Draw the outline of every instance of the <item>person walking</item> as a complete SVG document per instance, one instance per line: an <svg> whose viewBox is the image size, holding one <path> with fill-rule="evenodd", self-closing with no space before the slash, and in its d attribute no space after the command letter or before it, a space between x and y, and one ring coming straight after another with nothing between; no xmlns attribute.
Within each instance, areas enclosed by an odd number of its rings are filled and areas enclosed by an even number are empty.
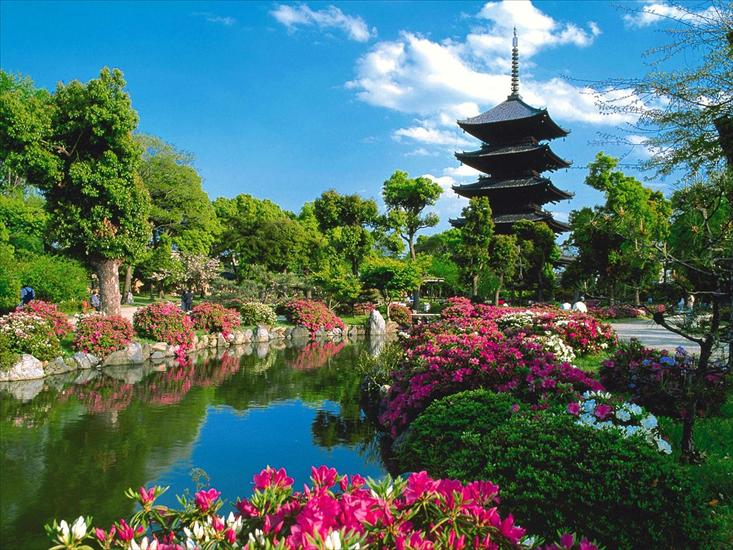
<svg viewBox="0 0 733 550"><path fill-rule="evenodd" d="M26 284L21 289L20 302L19 307L22 307L26 305L35 298L35 291L31 286Z"/></svg>

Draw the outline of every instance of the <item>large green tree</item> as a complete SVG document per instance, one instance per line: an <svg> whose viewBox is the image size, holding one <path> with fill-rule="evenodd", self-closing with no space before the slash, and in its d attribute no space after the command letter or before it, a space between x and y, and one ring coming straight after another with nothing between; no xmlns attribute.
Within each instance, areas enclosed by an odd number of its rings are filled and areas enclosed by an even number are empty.
<svg viewBox="0 0 733 550"><path fill-rule="evenodd" d="M422 268L418 263L411 260L404 260L393 258L372 258L364 264L361 275L361 279L365 288L374 288L381 292L387 305L387 316L389 320L389 305L397 296L413 291L419 287L422 281Z"/></svg>
<svg viewBox="0 0 733 550"><path fill-rule="evenodd" d="M489 249L494 233L494 226L491 207L487 197L475 197L470 199L469 205L462 210L462 217L464 222L460 229L461 233L461 243L458 255L466 283L470 285L473 297L478 294L478 284L480 275L489 267Z"/></svg>
<svg viewBox="0 0 733 550"><path fill-rule="evenodd" d="M494 303L498 306L501 292L505 284L514 277L518 270L520 252L516 235L495 235L490 245L490 251L489 266L499 280L495 292Z"/></svg>
<svg viewBox="0 0 733 550"><path fill-rule="evenodd" d="M387 225L393 229L407 244L410 257L415 261L416 255L414 243L416 234L420 229L434 227L439 221L438 215L432 212L423 215L423 211L428 207L434 205L442 193L442 189L438 183L427 177L410 178L406 172L398 170L383 184L382 195L388 210L386 215Z"/></svg>
<svg viewBox="0 0 733 550"><path fill-rule="evenodd" d="M560 257L560 250L555 241L555 234L546 223L521 220L512 226L512 232L516 237L519 259L519 268L522 272L522 278L525 288L534 288L537 300L542 301L551 298L555 280L554 264Z"/></svg>

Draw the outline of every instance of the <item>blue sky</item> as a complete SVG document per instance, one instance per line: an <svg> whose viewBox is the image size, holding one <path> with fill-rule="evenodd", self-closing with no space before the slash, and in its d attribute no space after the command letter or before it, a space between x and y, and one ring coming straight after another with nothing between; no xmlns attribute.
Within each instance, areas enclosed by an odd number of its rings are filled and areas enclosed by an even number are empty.
<svg viewBox="0 0 733 550"><path fill-rule="evenodd" d="M647 71L642 52L665 41L666 15L675 15L675 7L658 0L647 2L350 2L4 2L0 3L0 66L30 76L38 85L52 89L58 81L93 79L104 65L123 69L143 133L155 134L196 156L195 164L211 197L249 193L295 211L328 188L378 198L382 183L396 169L434 177L447 189L438 205L442 229L466 202L449 191L450 183L471 181L475 176L459 166L452 152L476 148L476 141L459 131L454 119L475 115L502 101L509 92L509 62L512 26L518 27L521 64L520 94L532 105L548 107L553 118L572 133L552 146L575 166L552 175L555 184L576 193L574 200L547 207L563 219L570 210L598 202L600 195L583 185L584 167L601 147L633 163L646 155L643 145L621 148L594 144L602 133L622 134L628 117L601 115L582 81L643 75ZM704 10L707 4L687 4L687 9Z"/></svg>

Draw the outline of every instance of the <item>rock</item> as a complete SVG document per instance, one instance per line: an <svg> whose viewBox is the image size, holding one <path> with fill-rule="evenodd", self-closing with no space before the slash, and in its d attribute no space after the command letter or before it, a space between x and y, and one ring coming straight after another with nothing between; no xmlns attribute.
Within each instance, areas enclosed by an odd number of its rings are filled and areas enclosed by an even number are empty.
<svg viewBox="0 0 733 550"><path fill-rule="evenodd" d="M383 317L380 312L376 309L371 311L369 318L369 334L371 335L386 334L387 330L386 323Z"/></svg>
<svg viewBox="0 0 733 550"><path fill-rule="evenodd" d="M230 332L225 338L226 342L231 345L232 344L234 344L236 340L236 333L234 332Z"/></svg>
<svg viewBox="0 0 733 550"><path fill-rule="evenodd" d="M270 340L284 340L285 338L285 328L283 327L274 327L274 328L270 330Z"/></svg>
<svg viewBox="0 0 733 550"><path fill-rule="evenodd" d="M244 342L244 335L242 331L237 331L235 334L234 344L239 346L243 344Z"/></svg>
<svg viewBox="0 0 733 550"><path fill-rule="evenodd" d="M253 341L257 343L269 342L270 338L269 332L267 328L262 325L258 325L255 331Z"/></svg>
<svg viewBox="0 0 733 550"><path fill-rule="evenodd" d="M204 349L208 347L209 339L208 335L202 335L202 336L198 338L198 342L196 350L197 349Z"/></svg>
<svg viewBox="0 0 733 550"><path fill-rule="evenodd" d="M243 343L251 342L253 338L253 330L248 328L243 331Z"/></svg>
<svg viewBox="0 0 733 550"><path fill-rule="evenodd" d="M169 345L165 342L158 342L154 344L152 344L151 349L154 351L160 351L165 353Z"/></svg>
<svg viewBox="0 0 733 550"><path fill-rule="evenodd" d="M225 337L220 333L217 337L217 348L225 348L229 346L227 345L229 345Z"/></svg>
<svg viewBox="0 0 733 550"><path fill-rule="evenodd" d="M179 351L180 347L179 345L169 345L166 350L166 357L174 357L178 351Z"/></svg>
<svg viewBox="0 0 733 550"><path fill-rule="evenodd" d="M129 363L127 355L126 350L122 349L111 353L105 358L103 362L103 366L109 366L124 365Z"/></svg>
<svg viewBox="0 0 733 550"><path fill-rule="evenodd" d="M150 360L155 361L161 361L165 359L165 353L161 351L157 350L155 352L154 350L150 356Z"/></svg>
<svg viewBox="0 0 733 550"><path fill-rule="evenodd" d="M36 379L32 380L27 380L11 382L6 382L2 384L2 388L9 392L17 400L24 402L30 401L38 395L44 389L44 381L41 379Z"/></svg>
<svg viewBox="0 0 733 550"><path fill-rule="evenodd" d="M88 359L91 366L92 367L94 367L101 364L102 360L102 359L95 356L95 355L87 353L87 359Z"/></svg>
<svg viewBox="0 0 733 550"><path fill-rule="evenodd" d="M306 340L310 338L310 333L305 327L301 326L297 326L292 329L292 340Z"/></svg>
<svg viewBox="0 0 733 550"><path fill-rule="evenodd" d="M257 357L261 359L265 358L268 354L270 350L270 347L268 342L262 342L257 344L255 352L256 352Z"/></svg>
<svg viewBox="0 0 733 550"><path fill-rule="evenodd" d="M0 381L6 381L29 380L43 378L45 375L42 362L33 356L28 354L23 354L18 362L14 365L9 370L0 372Z"/></svg>
<svg viewBox="0 0 733 550"><path fill-rule="evenodd" d="M286 340L287 339L288 340L292 338L293 328L291 327L287 327L285 330L284 335Z"/></svg>
<svg viewBox="0 0 733 550"><path fill-rule="evenodd" d="M208 342L208 346L211 350L211 348L215 348L217 347L218 339L216 335L212 334L210 335L209 336Z"/></svg>
<svg viewBox="0 0 733 550"><path fill-rule="evenodd" d="M357 326L353 325L348 328L348 330L347 335L348 333L349 338L356 338L359 334L359 327Z"/></svg>
<svg viewBox="0 0 733 550"><path fill-rule="evenodd" d="M92 365L90 360L88 354L81 352L77 352L73 354L71 359L76 363L79 369L91 369Z"/></svg>
<svg viewBox="0 0 733 550"><path fill-rule="evenodd" d="M95 369L87 369L77 375L73 382L74 384L81 385L85 384L92 380L100 375L100 371Z"/></svg>
<svg viewBox="0 0 733 550"><path fill-rule="evenodd" d="M67 373L76 369L76 364L67 364L62 357L58 357L52 361L48 362L44 367L44 373L48 376L54 375L63 374Z"/></svg>

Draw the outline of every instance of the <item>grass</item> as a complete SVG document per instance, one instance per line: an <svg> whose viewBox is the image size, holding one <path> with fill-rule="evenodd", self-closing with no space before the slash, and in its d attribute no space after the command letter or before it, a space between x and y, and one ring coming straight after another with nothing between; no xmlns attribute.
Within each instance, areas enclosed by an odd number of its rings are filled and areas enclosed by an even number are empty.
<svg viewBox="0 0 733 550"><path fill-rule="evenodd" d="M369 316L365 315L356 315L354 316L341 316L341 318L346 325L350 325L363 326L367 324Z"/></svg>
<svg viewBox="0 0 733 550"><path fill-rule="evenodd" d="M578 357L571 363L575 366L586 372L594 374L598 374L601 363L612 355L613 350L603 350L603 351L593 354Z"/></svg>

